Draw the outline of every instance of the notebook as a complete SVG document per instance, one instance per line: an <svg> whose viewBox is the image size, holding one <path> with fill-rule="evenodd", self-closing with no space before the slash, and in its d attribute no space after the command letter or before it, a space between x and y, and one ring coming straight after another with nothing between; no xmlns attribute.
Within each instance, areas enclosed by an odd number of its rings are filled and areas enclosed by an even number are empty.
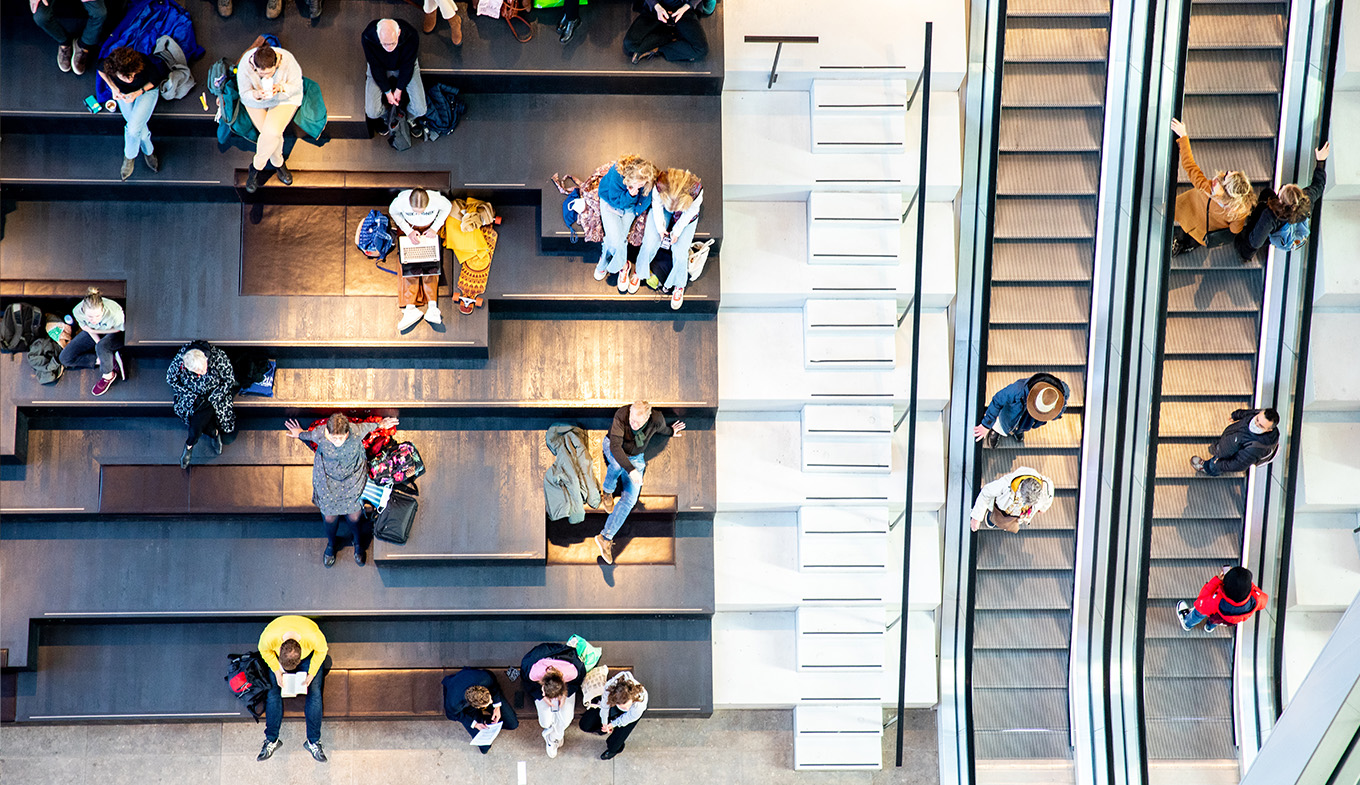
<svg viewBox="0 0 1360 785"><path fill-rule="evenodd" d="M402 277L440 274L442 262L442 250L438 238L424 238L418 243L411 242L408 237L403 236L399 238L399 250Z"/></svg>

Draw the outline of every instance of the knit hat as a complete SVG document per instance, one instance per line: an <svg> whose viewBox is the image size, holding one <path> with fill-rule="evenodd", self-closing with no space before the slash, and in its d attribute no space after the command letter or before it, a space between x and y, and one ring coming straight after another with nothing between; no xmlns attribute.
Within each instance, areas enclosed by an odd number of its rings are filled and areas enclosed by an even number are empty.
<svg viewBox="0 0 1360 785"><path fill-rule="evenodd" d="M1238 566L1230 569L1222 578L1223 591L1227 598L1235 603L1242 603L1250 596L1253 584L1253 577L1251 571L1243 567Z"/></svg>

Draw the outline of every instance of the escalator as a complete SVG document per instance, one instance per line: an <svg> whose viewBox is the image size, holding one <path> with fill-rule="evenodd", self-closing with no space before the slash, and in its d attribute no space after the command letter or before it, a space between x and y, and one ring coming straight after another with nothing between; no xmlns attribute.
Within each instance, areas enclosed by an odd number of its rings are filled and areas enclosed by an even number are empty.
<svg viewBox="0 0 1360 785"><path fill-rule="evenodd" d="M1049 761L1065 767L1072 757L1068 711L1068 657L1071 634L1077 485L1088 336L1110 15L1108 0L1010 0L1006 9L997 154L984 367L988 399L1004 385L1041 371L1055 374L1072 388L1065 416L1029 433L1023 444L1004 438L998 447L981 451L978 479L984 483L1025 464L1052 478L1058 491L1054 506L1019 535L985 531L976 534L971 691L974 756L980 768L1024 761Z"/></svg>
<svg viewBox="0 0 1360 785"><path fill-rule="evenodd" d="M1150 766L1170 771L1207 765L1235 778L1237 759L1232 710L1233 635L1227 626L1210 633L1182 631L1174 610L1178 600L1193 600L1202 584L1227 564L1237 564L1242 552L1246 483L1243 476L1197 477L1189 462L1191 455L1208 456L1207 447L1229 422L1232 410L1250 407L1253 395L1265 270L1257 260L1243 265L1231 245L1172 256L1166 278L1164 336L1159 355L1160 383L1143 650L1143 698L1147 755ZM1210 178L1221 168L1245 171L1257 189L1270 184L1276 153L1288 4L1279 2L1197 2L1190 7L1183 113L1197 162ZM1179 189L1188 188L1188 178L1180 171Z"/></svg>

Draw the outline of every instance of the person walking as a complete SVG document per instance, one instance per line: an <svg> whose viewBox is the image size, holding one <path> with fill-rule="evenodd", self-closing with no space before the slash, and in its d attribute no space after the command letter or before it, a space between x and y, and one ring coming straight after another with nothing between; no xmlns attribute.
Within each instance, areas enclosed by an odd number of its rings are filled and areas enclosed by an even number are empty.
<svg viewBox="0 0 1360 785"><path fill-rule="evenodd" d="M1070 392L1067 384L1051 374L1037 373L1025 379L1019 379L998 391L991 399L979 425L973 428L974 440L984 442L985 447L991 448L997 445L1001 437L1009 436L1022 443L1027 432L1060 418L1065 408Z"/></svg>
<svg viewBox="0 0 1360 785"><path fill-rule="evenodd" d="M646 212L650 203L653 185L657 177L656 167L650 162L636 155L625 155L612 165L600 180L598 190L600 215L603 233L601 255L594 272L594 280L602 280L610 274L618 273L618 291L622 293L638 290L638 276L632 273L627 258L628 238L637 217Z"/></svg>
<svg viewBox="0 0 1360 785"><path fill-rule="evenodd" d="M621 671L606 682L604 694L597 705L589 706L580 719L579 726L582 731L607 736L606 749L599 757L603 760L610 760L623 751L627 739L636 726L637 721L646 710L648 698L645 688L627 671Z"/></svg>
<svg viewBox="0 0 1360 785"><path fill-rule="evenodd" d="M361 45L366 59L365 102L365 114L368 119L374 121L383 119L389 107L400 106L405 99L408 117L413 119L424 116L428 108L418 60L419 39L414 27L406 22L388 18L376 20L368 25L361 35ZM380 134L386 135L389 129L385 123L381 123Z"/></svg>
<svg viewBox="0 0 1360 785"><path fill-rule="evenodd" d="M984 526L990 529L999 528L1012 533L1017 533L1021 527L1029 525L1037 515L1047 511L1051 506L1054 499L1054 486L1053 481L1032 468L1021 466L1013 471L983 486L974 504L971 515L971 530L975 532Z"/></svg>
<svg viewBox="0 0 1360 785"><path fill-rule="evenodd" d="M1210 476L1218 476L1224 473L1244 471L1250 467L1266 463L1273 459L1278 449L1279 433L1277 426L1280 418L1278 412L1272 408L1259 409L1237 409L1231 415L1233 422L1226 427L1216 443L1210 446L1208 451L1213 456L1207 460L1197 455L1190 457L1191 467L1198 473Z"/></svg>
<svg viewBox="0 0 1360 785"><path fill-rule="evenodd" d="M1326 186L1326 164L1330 151L1330 142L1315 150L1315 166L1310 184L1306 189L1294 184L1283 185L1277 194L1267 187L1260 192L1253 217L1246 222L1251 229L1236 236L1235 247L1244 262L1249 262L1258 250L1269 241L1286 250L1301 246L1308 236L1308 223L1313 207L1321 198Z"/></svg>
<svg viewBox="0 0 1360 785"><path fill-rule="evenodd" d="M153 173L158 172L159 163L147 124L160 98L159 88L168 76L169 68L161 58L142 54L129 46L115 49L100 63L97 73L112 91L114 101L125 120L123 159L120 171L121 179L126 180L133 173L138 153L143 154L146 165Z"/></svg>
<svg viewBox="0 0 1360 785"><path fill-rule="evenodd" d="M442 679L445 715L447 719L462 724L472 738L490 726L500 723L503 731L515 730L519 724L512 704L506 702L493 674L485 669L465 668ZM481 754L488 754L491 744L478 745Z"/></svg>
<svg viewBox="0 0 1360 785"><path fill-rule="evenodd" d="M1256 201L1250 181L1242 171L1221 171L1210 181L1194 161L1186 125L1174 117L1170 123L1180 149L1181 165L1189 177L1192 187L1178 195L1175 204L1175 219L1177 226L1172 246L1172 255L1180 255L1196 248L1204 247L1209 233L1226 229L1235 235L1242 231Z"/></svg>
<svg viewBox="0 0 1360 785"><path fill-rule="evenodd" d="M123 309L115 301L103 297L97 287L88 287L86 296L72 309L72 315L80 330L61 351L58 358L61 365L67 368L102 368L104 372L90 391L95 397L106 393L116 379L127 377L120 351L124 344L125 315Z"/></svg>
<svg viewBox="0 0 1360 785"><path fill-rule="evenodd" d="M704 59L709 51L706 37L696 11L703 0L643 0L645 7L626 31L623 46L625 54L630 55L633 65L657 55L669 61L696 61Z"/></svg>
<svg viewBox="0 0 1360 785"><path fill-rule="evenodd" d="M450 200L436 191L417 188L401 191L389 206L389 214L409 242L417 244L432 243L438 246L440 233L452 209ZM403 311L398 323L398 331L405 331L423 319L435 325L442 324L442 314L437 305L439 274L407 276L399 275L398 306ZM442 260L442 248L439 253Z"/></svg>
<svg viewBox="0 0 1360 785"><path fill-rule="evenodd" d="M220 455L223 449L222 434L233 432L235 428L234 397L238 389L232 363L226 352L205 341L195 341L181 347L167 369L166 381L173 391L173 410L188 427L188 434L179 462L181 468L188 470L193 450L202 434L208 434L216 454Z"/></svg>
<svg viewBox="0 0 1360 785"><path fill-rule="evenodd" d="M285 615L274 619L262 632L258 644L260 656L272 672L270 688L265 701L265 740L256 761L268 760L283 744L279 737L283 715L283 699L281 683L287 674L307 672L302 692L306 695L304 709L307 740L303 746L317 762L326 762L327 758L320 737L323 709L324 681L332 666L326 639L314 621L303 616Z"/></svg>
<svg viewBox="0 0 1360 785"><path fill-rule="evenodd" d="M572 723L576 702L586 671L574 648L563 643L546 642L534 647L522 659L520 671L522 677L527 679L525 692L534 702L548 757L555 758L564 741L565 731Z"/></svg>
<svg viewBox="0 0 1360 785"><path fill-rule="evenodd" d="M334 565L339 545L339 524L341 517L346 520L355 551L354 561L362 567L366 561L365 552L372 539L372 524L362 514L362 494L368 478L368 459L362 439L376 428L395 428L400 423L397 418L387 417L376 423L353 423L342 413L331 414L318 433L313 430L303 430L296 419L285 421L285 428L291 437L317 445L313 473L313 503L318 506L323 518L327 543L323 553L323 565L328 568Z"/></svg>
<svg viewBox="0 0 1360 785"><path fill-rule="evenodd" d="M652 262L660 249L669 249L672 260L671 270L660 288L671 293L671 310L677 310L681 306L688 277L689 253L697 226L697 219L703 200L702 181L690 171L679 169L669 169L657 176L643 240L638 256L636 276L630 281L630 291L637 291L635 281L649 279Z"/></svg>
<svg viewBox="0 0 1360 785"><path fill-rule="evenodd" d="M260 173L266 165L272 165L277 171L279 180L284 186L291 185L293 178L285 164L283 133L303 103L304 87L302 71L296 59L288 51L270 46L261 36L238 62L237 81L241 101L258 133L257 149L249 169L245 190L253 194L258 187Z"/></svg>
<svg viewBox="0 0 1360 785"><path fill-rule="evenodd" d="M1202 622L1206 622L1203 628L1205 633L1210 633L1221 624L1234 625L1244 622L1267 605L1268 596L1253 583L1252 572L1240 566L1224 565L1221 575L1215 576L1205 583L1193 604L1185 601L1178 602L1176 609L1180 624L1184 630L1189 631Z"/></svg>
<svg viewBox="0 0 1360 785"><path fill-rule="evenodd" d="M79 6L86 18L79 36L74 39L57 17L51 4L54 0L29 0L31 12L36 25L58 43L57 64L61 72L72 72L77 75L83 75L86 71L92 52L99 44L107 14L107 10L104 0L82 0Z"/></svg>
<svg viewBox="0 0 1360 785"><path fill-rule="evenodd" d="M613 540L638 500L642 486L646 462L645 451L650 439L657 435L680 437L685 429L685 423L678 420L668 427L662 414L645 401L638 401L628 406L623 407L616 412L607 435L604 451L606 470L603 486L604 499L607 506L620 481L623 485L622 494L608 514L603 531L593 539L602 557L607 564L613 564Z"/></svg>

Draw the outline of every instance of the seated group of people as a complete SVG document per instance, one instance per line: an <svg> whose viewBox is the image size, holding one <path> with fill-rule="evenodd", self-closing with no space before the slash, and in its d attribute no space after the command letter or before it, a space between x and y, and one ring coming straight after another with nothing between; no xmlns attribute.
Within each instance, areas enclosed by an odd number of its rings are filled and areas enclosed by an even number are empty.
<svg viewBox="0 0 1360 785"><path fill-rule="evenodd" d="M620 753L648 704L647 692L628 670L609 675L607 668L599 664L592 670L586 667L574 646L563 643L546 642L532 648L523 658L516 676L524 683L526 696L533 700L548 757L555 758L575 717L578 694L586 708L578 723L582 731L607 737L606 748L599 758L608 761ZM267 760L283 745L280 735L283 713L283 682L289 673L307 673L299 694L305 695L306 749L318 763L328 760L321 739L324 682L333 664L325 636L315 622L303 616L290 615L276 618L263 630L258 643L259 655L272 674L265 702L265 740L256 760ZM445 717L463 725L484 755L500 733L517 729L519 724L513 705L506 700L493 673L482 669L464 668L442 680Z"/></svg>

